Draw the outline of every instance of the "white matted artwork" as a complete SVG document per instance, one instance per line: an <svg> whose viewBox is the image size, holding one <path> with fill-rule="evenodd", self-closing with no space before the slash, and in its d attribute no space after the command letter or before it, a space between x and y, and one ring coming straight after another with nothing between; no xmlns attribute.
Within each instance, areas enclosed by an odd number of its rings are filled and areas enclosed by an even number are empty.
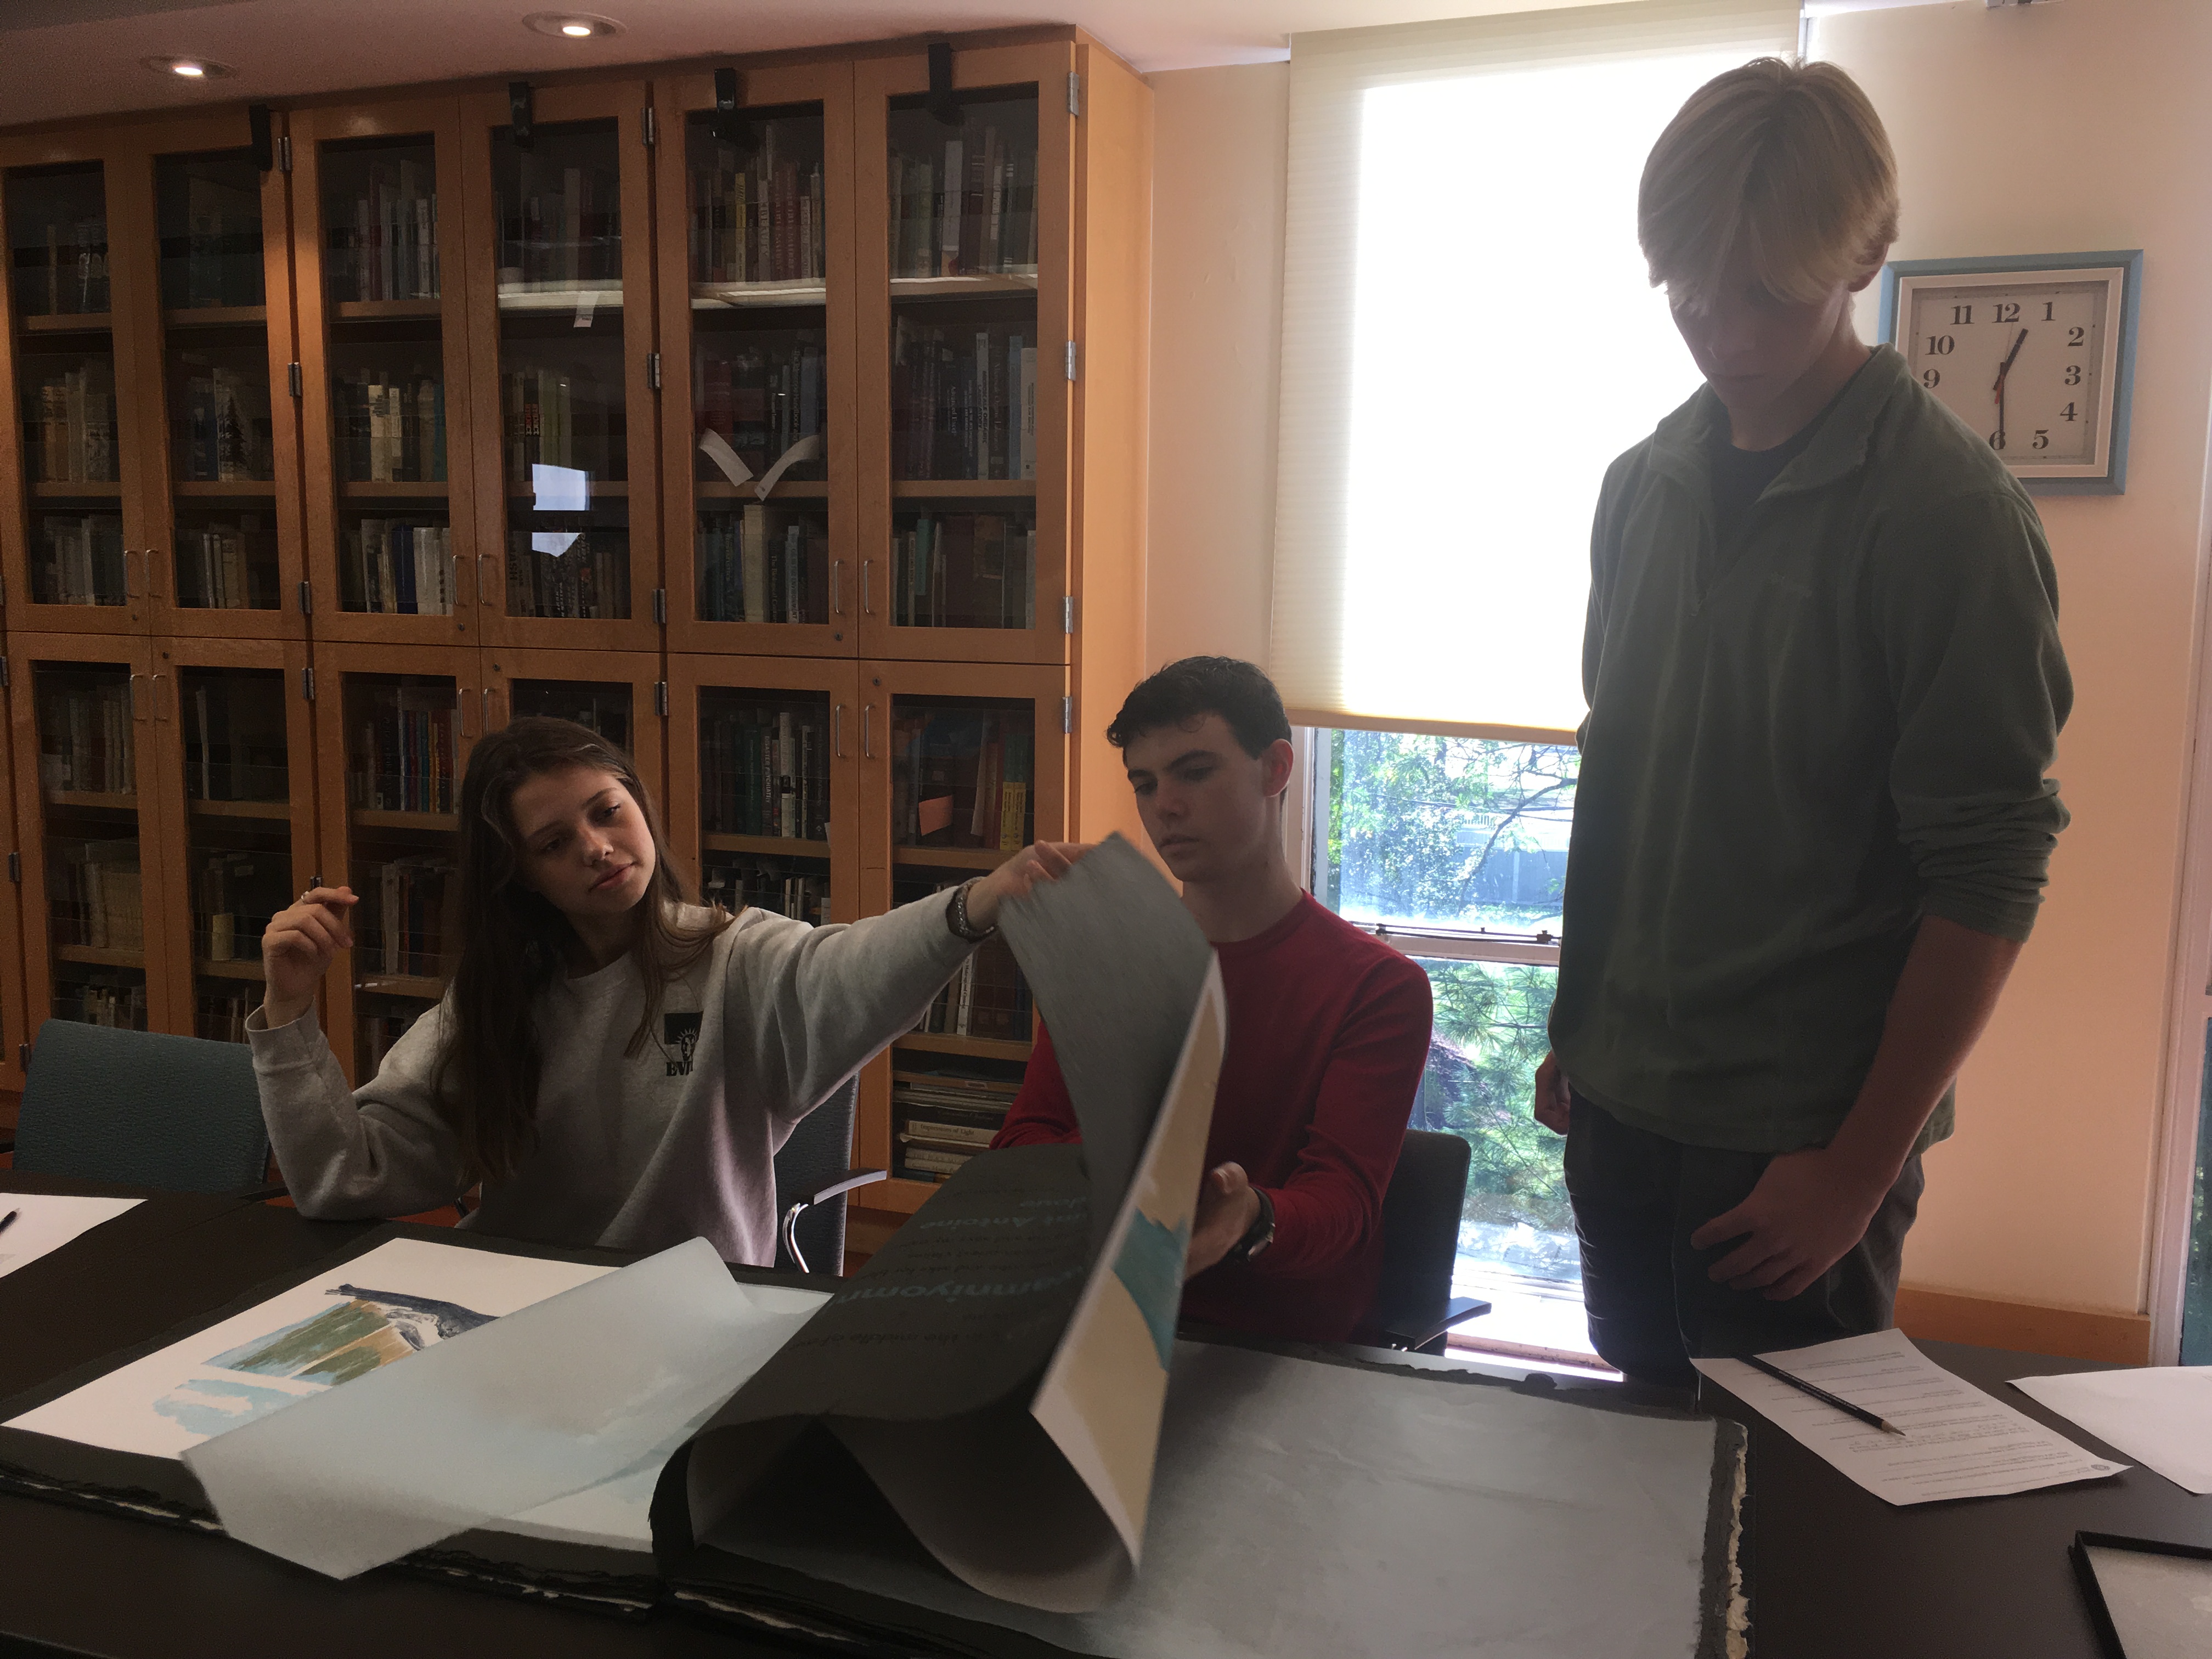
<svg viewBox="0 0 2212 1659"><path fill-rule="evenodd" d="M172 1458L217 1435L616 1270L606 1267L531 1257L415 1239L396 1239L377 1247L332 1270L18 1416L5 1425L127 1453Z"/></svg>
<svg viewBox="0 0 2212 1659"><path fill-rule="evenodd" d="M28 1194L0 1194L0 1216L13 1215L13 1220L0 1231L0 1278L7 1275L136 1206L141 1199Z"/></svg>

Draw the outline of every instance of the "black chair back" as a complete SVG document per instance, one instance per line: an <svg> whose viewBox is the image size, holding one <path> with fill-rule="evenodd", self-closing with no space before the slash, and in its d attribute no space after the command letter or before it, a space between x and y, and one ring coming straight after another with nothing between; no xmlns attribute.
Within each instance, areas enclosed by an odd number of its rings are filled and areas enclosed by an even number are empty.
<svg viewBox="0 0 2212 1659"><path fill-rule="evenodd" d="M774 1160L779 1219L793 1202L836 1182L850 1167L858 1081L855 1077L799 1122ZM809 1271L836 1276L842 1273L847 1200L842 1193L807 1207L796 1224L797 1239ZM775 1267L785 1271L797 1270L779 1236Z"/></svg>
<svg viewBox="0 0 2212 1659"><path fill-rule="evenodd" d="M1372 1309L1358 1340L1374 1345L1441 1352L1448 1328L1489 1310L1488 1303L1450 1296L1471 1155L1467 1141L1455 1134L1408 1128L1382 1207L1383 1258Z"/></svg>
<svg viewBox="0 0 2212 1659"><path fill-rule="evenodd" d="M236 1194L260 1186L270 1152L250 1049L239 1044L49 1019L40 1027L26 1084L15 1137L15 1169L30 1173L178 1191Z"/></svg>

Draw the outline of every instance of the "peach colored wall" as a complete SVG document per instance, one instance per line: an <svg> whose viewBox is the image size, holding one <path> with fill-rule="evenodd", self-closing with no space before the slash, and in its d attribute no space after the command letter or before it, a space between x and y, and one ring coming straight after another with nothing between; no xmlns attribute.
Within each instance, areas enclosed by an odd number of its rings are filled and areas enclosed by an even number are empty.
<svg viewBox="0 0 2212 1659"><path fill-rule="evenodd" d="M1264 660L1268 643L1288 67L1281 63L1152 74L1155 132L1152 441L1150 464L1147 667L1202 653Z"/></svg>
<svg viewBox="0 0 2212 1659"><path fill-rule="evenodd" d="M2142 1306L2180 839L2212 341L2212 108L2199 77L2212 57L2212 6L2203 0L2072 0L2013 13L1965 3L1832 17L1820 25L1815 49L1861 78L1887 121L1899 156L1906 210L1899 258L2141 247L2147 251L2129 490L2124 498L2044 498L2078 697L2055 770L2075 821L2062 839L2045 913L1990 1031L1960 1082L1960 1135L1929 1158L1930 1188L1905 1261L1913 1282L1977 1294L2122 1311ZM1286 70L1266 65L1158 74L1149 628L1154 663L1198 649L1263 657L1267 638Z"/></svg>

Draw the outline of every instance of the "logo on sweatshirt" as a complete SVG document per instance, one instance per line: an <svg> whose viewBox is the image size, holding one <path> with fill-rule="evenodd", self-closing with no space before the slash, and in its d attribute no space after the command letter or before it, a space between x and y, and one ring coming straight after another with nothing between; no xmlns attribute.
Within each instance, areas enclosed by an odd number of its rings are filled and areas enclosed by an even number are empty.
<svg viewBox="0 0 2212 1659"><path fill-rule="evenodd" d="M664 1036L661 1046L668 1076L687 1076L692 1073L696 1050L701 1033L702 1015L696 1012L686 1013L671 1012L664 1014Z"/></svg>

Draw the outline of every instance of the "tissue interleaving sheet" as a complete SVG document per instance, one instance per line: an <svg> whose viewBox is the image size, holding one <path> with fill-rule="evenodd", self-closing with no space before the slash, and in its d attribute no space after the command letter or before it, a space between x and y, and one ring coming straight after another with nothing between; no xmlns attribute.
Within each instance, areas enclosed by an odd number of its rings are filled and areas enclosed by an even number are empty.
<svg viewBox="0 0 2212 1659"><path fill-rule="evenodd" d="M731 1391L812 1315L822 1299L813 1293L736 1284L707 1241L696 1239L510 1315L191 1448L183 1455L231 1536L338 1578L352 1576L452 1536L538 1507L622 1474Z"/></svg>

